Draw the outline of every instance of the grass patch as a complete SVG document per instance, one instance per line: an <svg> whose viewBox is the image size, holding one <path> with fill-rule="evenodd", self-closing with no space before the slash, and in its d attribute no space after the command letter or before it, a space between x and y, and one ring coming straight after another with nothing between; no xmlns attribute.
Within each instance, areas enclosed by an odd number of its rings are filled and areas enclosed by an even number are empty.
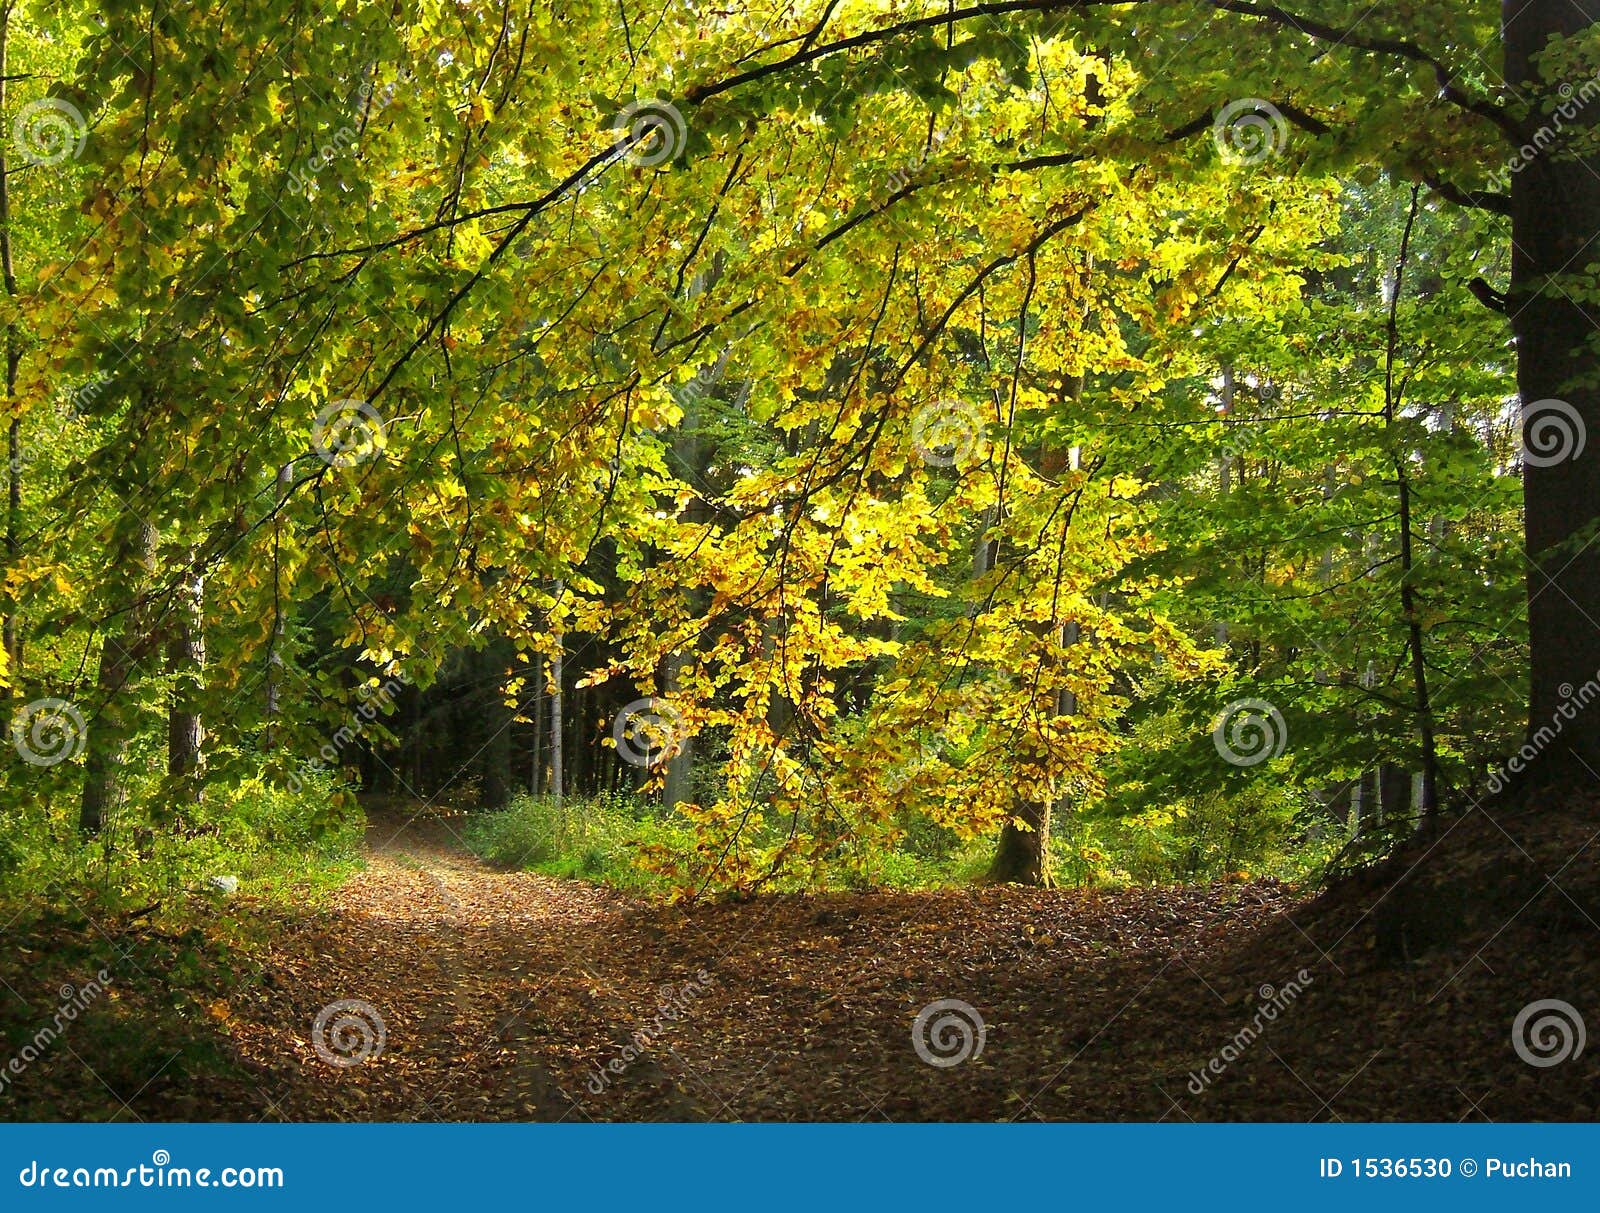
<svg viewBox="0 0 1600 1213"><path fill-rule="evenodd" d="M565 800L558 804L548 797L521 796L503 810L472 815L466 827L464 839L475 854L498 866L602 883L632 892L652 895L667 890L663 879L639 868L634 860L641 846L660 845L672 850L686 849L693 844L688 828L665 820L660 810L631 797L615 796Z"/></svg>

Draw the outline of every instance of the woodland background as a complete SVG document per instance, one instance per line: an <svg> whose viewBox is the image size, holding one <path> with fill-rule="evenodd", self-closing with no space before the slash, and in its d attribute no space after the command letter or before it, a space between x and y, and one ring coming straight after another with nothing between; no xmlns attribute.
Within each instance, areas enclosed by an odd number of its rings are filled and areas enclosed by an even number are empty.
<svg viewBox="0 0 1600 1213"><path fill-rule="evenodd" d="M493 867L594 880L651 899L985 886L1314 888L1429 844L1506 790L1510 761L1558 708L1600 695L1588 423L1600 419L1586 243L1596 233L1589 102L1600 93L1600 37L1584 6L1440 1L1282 8L1239 2L672 4L241 0L216 13L150 0L37 5L0 2L0 252L8 445L2 666L13 743L0 763L0 881L22 953L100 933L187 966L163 1014L206 1017L222 972L350 877L366 824L432 822ZM1564 779L1600 747L1600 724L1574 711L1538 750Z"/></svg>

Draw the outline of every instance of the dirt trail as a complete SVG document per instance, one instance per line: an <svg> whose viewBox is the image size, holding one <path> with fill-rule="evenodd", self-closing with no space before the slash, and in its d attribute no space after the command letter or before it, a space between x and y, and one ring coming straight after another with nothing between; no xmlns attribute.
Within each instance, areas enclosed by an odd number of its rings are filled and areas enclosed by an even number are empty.
<svg viewBox="0 0 1600 1213"><path fill-rule="evenodd" d="M935 894L886 893L791 896L681 910L646 905L584 883L492 870L455 845L450 823L381 817L368 829L367 868L341 891L330 914L286 928L261 989L240 1000L232 1031L274 1114L291 1119L761 1119L1026 1115L1077 1050L1025 1031L1023 1023L1075 986L1064 1025L1081 1018L1085 1045L1182 946L1193 953L1224 923L1256 919L1284 898L1280 889L1192 890L1106 899L1079 894L989 890ZM911 1034L918 1011L941 998L967 1002L982 1017L984 1052L957 1066L935 1066L919 1058ZM997 1051L1022 1046L1037 1063L1008 1079L991 1066ZM312 1027L322 1009L343 999L366 1002L343 1031L336 1011L319 1039ZM962 1024L929 1022L960 1052Z"/></svg>
<svg viewBox="0 0 1600 1213"><path fill-rule="evenodd" d="M627 900L595 886L525 873L495 872L456 846L448 821L415 822L384 816L369 824L365 869L339 892L331 913L286 935L239 1041L247 1059L259 1065L277 1111L291 1119L473 1120L582 1118L582 1107L562 1093L545 1048L562 1043L544 1008L585 1003L592 1023L624 1011L644 993L590 964L609 936L622 932L631 909ZM319 1037L313 1028L322 1009L341 1000L359 1000L372 1008L351 1008L342 1032L336 1011Z"/></svg>
<svg viewBox="0 0 1600 1213"><path fill-rule="evenodd" d="M1560 901L1583 893L1571 885L1517 916L1454 914L1433 956L1413 937L1400 963L1386 952L1389 894L1377 885L1310 905L1276 884L1087 893L1005 889L779 896L682 908L648 906L592 885L490 869L455 846L450 822L377 818L369 831L368 864L323 915L284 924L262 980L229 1000L227 1031L256 1088L248 1109L218 1089L216 1117L413 1120L860 1119L1422 1119L1590 1117L1596 1088L1593 1053L1554 1071L1527 1067L1512 1053L1505 1033L1517 1010L1535 996L1585 997L1596 989L1595 930ZM383 1045L334 1024L318 1040L312 1026L326 1006L353 999L369 1029L382 1019ZM1258 1030L1198 1092L1192 1078L1253 1022ZM1504 883L1507 864L1486 854L1487 825L1462 850L1493 864ZM1556 867L1540 858L1525 875L1536 892ZM920 1042L914 1038L919 1012L946 999L963 1003L928 1012Z"/></svg>

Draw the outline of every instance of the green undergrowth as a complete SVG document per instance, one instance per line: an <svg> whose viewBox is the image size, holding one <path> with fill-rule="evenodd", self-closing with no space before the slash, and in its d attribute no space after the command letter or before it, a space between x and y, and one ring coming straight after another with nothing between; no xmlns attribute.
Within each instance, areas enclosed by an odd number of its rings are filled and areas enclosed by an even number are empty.
<svg viewBox="0 0 1600 1213"><path fill-rule="evenodd" d="M126 1104L155 1105L179 1119L195 1081L247 1084L235 1064L221 1008L231 992L256 979L264 950L288 920L316 910L357 868L362 825L360 810L324 780L293 794L248 777L227 786L208 786L202 803L163 808L155 799L131 796L96 837L84 839L77 832L75 796L0 807L0 917L5 943L0 966L0 1120L57 1119L69 1108L75 1119L130 1118Z"/></svg>
<svg viewBox="0 0 1600 1213"><path fill-rule="evenodd" d="M219 879L253 901L289 906L337 886L353 869L362 833L362 814L351 797L320 776L294 794L255 775L209 785L200 803L163 803L160 797L137 789L92 838L77 830L76 795L58 795L44 801L0 802L0 909L24 917L47 909L74 906L112 916L157 903L163 912L172 912L196 895L213 895Z"/></svg>
<svg viewBox="0 0 1600 1213"><path fill-rule="evenodd" d="M672 852L688 851L693 841L689 829L671 821L640 799L624 796L605 796L557 801L548 797L520 796L503 810L472 814L464 836L473 853L498 866L591 881L642 894L665 892L665 881L641 868L635 861L640 847L654 845Z"/></svg>
<svg viewBox="0 0 1600 1213"><path fill-rule="evenodd" d="M1295 883L1315 880L1349 838L1344 822L1315 814L1310 805L1288 792L1254 791L1232 797L1195 797L1160 807L1134 811L1107 803L1088 813L1057 813L1051 843L1054 877L1058 886L1115 888L1134 885L1233 882L1268 877ZM497 866L595 882L649 896L669 891L664 879L639 867L638 858L649 851L688 858L696 842L688 825L642 797L617 795L554 801L546 797L520 796L503 810L472 813L464 837L472 852ZM911 890L970 886L984 882L994 850L995 839L966 840L922 817L910 816L878 837L853 839L837 847L809 877L789 876L773 881L770 890L887 888Z"/></svg>

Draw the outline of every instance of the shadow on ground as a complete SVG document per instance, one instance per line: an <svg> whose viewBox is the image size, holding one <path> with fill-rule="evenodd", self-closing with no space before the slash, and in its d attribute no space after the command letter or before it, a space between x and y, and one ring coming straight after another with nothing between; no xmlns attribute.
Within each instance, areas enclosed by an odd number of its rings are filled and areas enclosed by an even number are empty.
<svg viewBox="0 0 1600 1213"><path fill-rule="evenodd" d="M1553 999L1600 1023L1600 886L1590 805L1557 812L1470 814L1394 859L1311 900L1275 883L1104 892L1014 890L793 895L683 907L648 906L585 884L491 870L459 849L450 819L374 816L367 865L325 913L271 921L258 977L162 1015L147 972L137 998L120 994L91 1010L42 1066L16 1081L51 1084L12 1105L36 1116L325 1120L931 1120L1321 1120L1596 1119L1600 1085L1592 1052L1572 1053L1558 1029L1566 1010L1530 1012L1517 1043L1512 1027L1529 1004ZM370 1004L327 1030L314 1040L318 1013L342 999ZM150 1046L97 1067L101 1046L133 1035ZM958 999L982 1018L982 1031L962 1007L932 1014L918 1041L913 1026L925 1006ZM33 1012L45 1003L37 991L13 991Z"/></svg>

